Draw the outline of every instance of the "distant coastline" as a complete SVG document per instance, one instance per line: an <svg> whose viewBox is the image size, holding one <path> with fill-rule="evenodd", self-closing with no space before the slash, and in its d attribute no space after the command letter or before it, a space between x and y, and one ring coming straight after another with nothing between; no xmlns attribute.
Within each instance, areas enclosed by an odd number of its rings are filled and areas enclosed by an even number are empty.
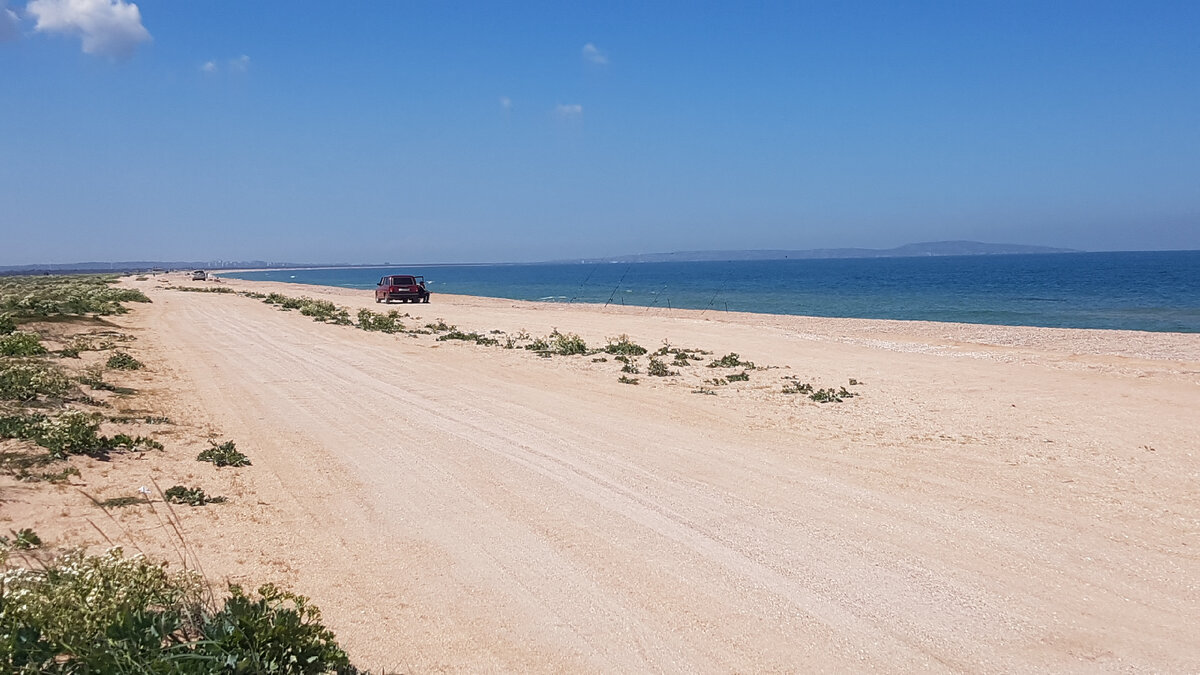
<svg viewBox="0 0 1200 675"><path fill-rule="evenodd" d="M764 250L731 250L687 251L664 253L639 254L602 258L591 258L567 262L595 263L602 262L628 263L641 262L683 262L803 259L852 259L951 256L1052 254L1079 253L1083 250L1014 244L994 244L972 241L942 241L915 243L887 249L848 248L787 250L772 249Z"/></svg>
<svg viewBox="0 0 1200 675"><path fill-rule="evenodd" d="M1081 253L1081 250L1014 244L995 244L972 241L939 241L908 244L888 249L846 248L789 250L781 249L755 250L715 250L636 254L608 257L562 259L532 263L494 262L447 263L418 263L429 266L465 266L519 264L586 264L605 263L729 261L798 259L834 259L1043 254ZM0 266L0 275L56 273L126 273L194 269L238 271L374 268L409 266L417 263L358 263L288 262L212 260L193 261L126 261L112 262L94 261L71 263L41 263Z"/></svg>

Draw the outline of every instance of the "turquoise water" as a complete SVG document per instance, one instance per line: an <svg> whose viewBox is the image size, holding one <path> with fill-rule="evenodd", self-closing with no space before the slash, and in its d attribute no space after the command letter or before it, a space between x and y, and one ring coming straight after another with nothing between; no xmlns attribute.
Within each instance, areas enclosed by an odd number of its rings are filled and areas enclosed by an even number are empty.
<svg viewBox="0 0 1200 675"><path fill-rule="evenodd" d="M574 302L818 316L941 321L1006 325L1200 332L1200 251L861 259L649 263L627 264L414 265L386 268L352 268L250 272L223 275L229 277L371 289L385 272L424 274L436 304L438 292L550 302Z"/></svg>

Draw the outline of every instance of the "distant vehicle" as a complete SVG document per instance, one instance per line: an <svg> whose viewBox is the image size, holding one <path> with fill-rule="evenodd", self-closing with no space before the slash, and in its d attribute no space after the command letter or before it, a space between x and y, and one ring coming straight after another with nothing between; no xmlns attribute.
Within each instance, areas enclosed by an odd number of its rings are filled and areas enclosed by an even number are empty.
<svg viewBox="0 0 1200 675"><path fill-rule="evenodd" d="M196 270L191 273L192 280L207 280L207 273L203 270Z"/></svg>
<svg viewBox="0 0 1200 675"><path fill-rule="evenodd" d="M419 302L428 303L430 294L426 287L426 283L423 276L403 275L389 275L381 278L377 285L375 293L375 299L377 303L384 302L390 303L394 301L407 302Z"/></svg>

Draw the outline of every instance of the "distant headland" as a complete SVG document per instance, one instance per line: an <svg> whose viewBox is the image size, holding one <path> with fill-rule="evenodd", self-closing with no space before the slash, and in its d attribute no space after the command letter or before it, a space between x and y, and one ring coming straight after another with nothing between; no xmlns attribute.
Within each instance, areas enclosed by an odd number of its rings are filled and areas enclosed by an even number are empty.
<svg viewBox="0 0 1200 675"><path fill-rule="evenodd" d="M889 249L846 248L787 250L719 250L640 254L566 261L587 263L608 262L676 262L802 259L896 258L903 257L1044 254L1079 253L1079 250L1014 244L995 244L972 241L940 241L908 244Z"/></svg>

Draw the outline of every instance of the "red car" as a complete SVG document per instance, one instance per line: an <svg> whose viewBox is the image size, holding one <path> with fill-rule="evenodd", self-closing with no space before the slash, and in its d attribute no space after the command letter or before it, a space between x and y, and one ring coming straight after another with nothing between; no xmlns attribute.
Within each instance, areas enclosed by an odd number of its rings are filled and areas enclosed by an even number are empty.
<svg viewBox="0 0 1200 675"><path fill-rule="evenodd" d="M391 275L382 277L375 292L376 303L383 302L390 303L395 300L403 302L421 302L428 303L430 294L427 290L423 276L401 275Z"/></svg>

